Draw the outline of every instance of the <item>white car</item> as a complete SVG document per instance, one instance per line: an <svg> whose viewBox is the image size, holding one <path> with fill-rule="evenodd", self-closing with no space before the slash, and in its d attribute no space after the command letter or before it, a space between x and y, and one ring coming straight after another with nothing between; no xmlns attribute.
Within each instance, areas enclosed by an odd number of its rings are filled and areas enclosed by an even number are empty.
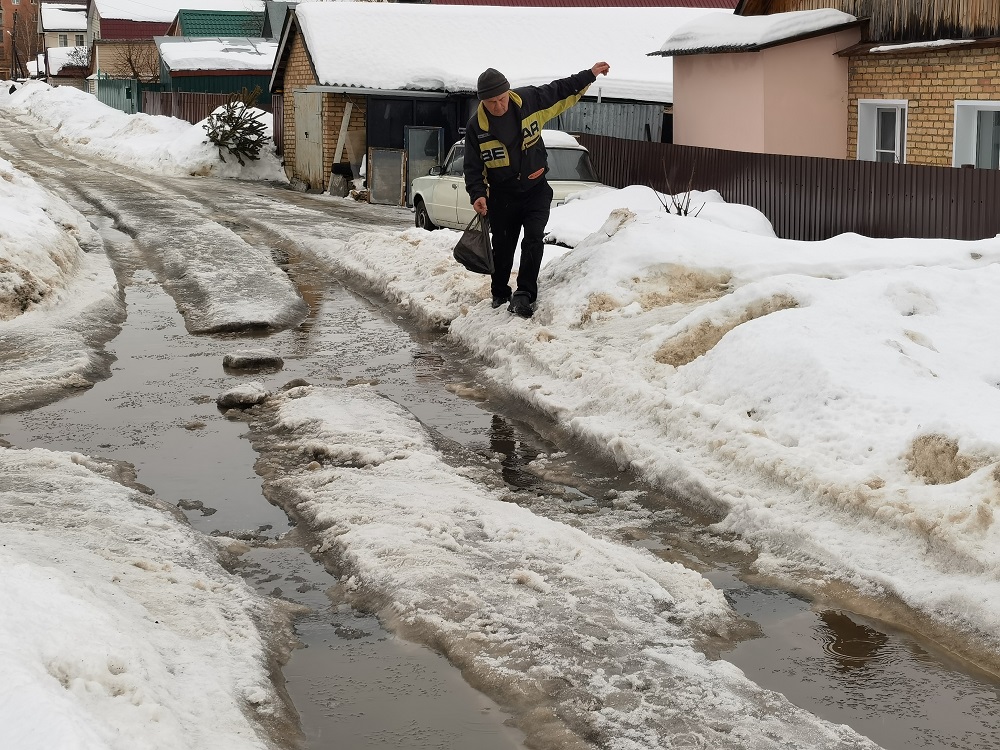
<svg viewBox="0 0 1000 750"><path fill-rule="evenodd" d="M465 184L463 169L465 143L463 139L452 146L443 165L432 167L428 175L413 179L411 192L416 226L429 230L445 227L464 230L475 216ZM569 195L601 185L591 164L589 152L571 135L562 131L542 130L542 137L548 156L549 171L546 178L553 190L552 207L562 204Z"/></svg>

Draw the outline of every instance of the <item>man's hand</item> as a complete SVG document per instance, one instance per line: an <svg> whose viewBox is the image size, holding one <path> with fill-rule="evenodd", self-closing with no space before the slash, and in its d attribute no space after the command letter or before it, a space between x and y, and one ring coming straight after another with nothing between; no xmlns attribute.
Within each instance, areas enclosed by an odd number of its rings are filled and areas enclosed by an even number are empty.
<svg viewBox="0 0 1000 750"><path fill-rule="evenodd" d="M610 69L609 63L601 61L594 64L592 71L595 76L602 75L607 75Z"/></svg>
<svg viewBox="0 0 1000 750"><path fill-rule="evenodd" d="M487 214L487 202L485 197L480 197L475 200L473 204L473 208L478 214L485 215Z"/></svg>

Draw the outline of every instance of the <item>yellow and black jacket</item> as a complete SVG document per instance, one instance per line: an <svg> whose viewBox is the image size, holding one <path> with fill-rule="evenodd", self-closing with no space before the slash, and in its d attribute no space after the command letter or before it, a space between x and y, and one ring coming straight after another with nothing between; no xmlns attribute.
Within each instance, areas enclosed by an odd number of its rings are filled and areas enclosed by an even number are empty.
<svg viewBox="0 0 1000 750"><path fill-rule="evenodd" d="M465 145L464 170L466 186L471 202L487 195L488 189L517 192L527 190L543 181L547 166L547 153L541 138L541 131L544 124L576 104L596 77L589 69L569 77L557 80L545 85L521 87L510 91L510 108L521 125L520 158L512 159L507 147L500 139L490 132L487 112L481 102L467 127Z"/></svg>

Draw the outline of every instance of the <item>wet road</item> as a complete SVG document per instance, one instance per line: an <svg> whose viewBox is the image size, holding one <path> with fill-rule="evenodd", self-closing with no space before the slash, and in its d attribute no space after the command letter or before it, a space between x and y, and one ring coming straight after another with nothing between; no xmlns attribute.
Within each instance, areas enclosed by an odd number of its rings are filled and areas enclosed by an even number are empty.
<svg viewBox="0 0 1000 750"><path fill-rule="evenodd" d="M345 239L373 227L404 227L412 220L408 212L295 193L274 186L109 173L60 153L40 137L16 134L3 127L0 154L78 207L99 229L126 295L127 319L107 348L114 359L109 378L87 391L29 411L0 416L0 436L16 446L78 451L130 462L157 495L184 508L196 529L250 540L239 569L260 591L304 604L313 612L297 624L301 646L283 672L303 724L303 743L306 748L518 747L523 740L494 702L467 687L441 657L392 637L370 616L352 611L336 599L336 580L308 557L309 540L263 498L243 422L227 420L214 405L215 395L251 377L225 372L221 358L235 349L264 346L285 359L282 372L251 376L273 389L298 376L320 386L366 381L411 411L447 443L502 458L500 472L531 509L694 567L723 589L755 637L717 647L754 680L827 719L848 724L888 748L929 747L991 748L1000 745L997 681L911 637L850 613L841 602L813 603L752 577L753 553L738 542L706 532L709 519L690 514L682 499L658 495L568 444L558 429L477 386L476 366L439 335L415 330L379 301L364 298L301 255L292 238L298 233ZM208 336L191 298L199 291L174 282L157 255L175 238L189 246L196 236L266 249L280 260L306 306L254 322L246 330L220 329ZM627 492L644 510L633 514L614 501ZM193 236L191 225L213 228Z"/></svg>

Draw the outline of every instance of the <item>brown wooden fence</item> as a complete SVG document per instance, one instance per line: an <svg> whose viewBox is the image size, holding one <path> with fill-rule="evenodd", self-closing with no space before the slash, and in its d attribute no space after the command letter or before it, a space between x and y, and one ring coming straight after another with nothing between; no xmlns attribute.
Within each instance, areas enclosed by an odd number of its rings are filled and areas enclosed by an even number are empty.
<svg viewBox="0 0 1000 750"><path fill-rule="evenodd" d="M861 161L761 154L626 140L584 134L579 140L589 149L603 182L616 188L634 184L647 185L661 191L717 189L727 201L754 206L770 219L778 236L791 239L820 240L848 231L872 237L979 239L1000 235L1000 171L994 170L887 164Z"/></svg>
<svg viewBox="0 0 1000 750"><path fill-rule="evenodd" d="M218 107L228 103L230 94L189 92L169 92L143 91L143 112L152 115L161 115L179 118L193 124L205 119ZM271 111L271 100L266 96L260 98L255 106L261 109Z"/></svg>

